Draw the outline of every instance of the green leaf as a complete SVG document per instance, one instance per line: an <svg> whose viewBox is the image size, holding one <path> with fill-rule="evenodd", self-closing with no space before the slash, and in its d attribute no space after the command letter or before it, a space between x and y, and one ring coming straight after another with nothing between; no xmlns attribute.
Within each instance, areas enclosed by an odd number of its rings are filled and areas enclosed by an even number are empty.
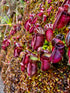
<svg viewBox="0 0 70 93"><path fill-rule="evenodd" d="M43 49L47 49L47 45L43 45L42 49L43 47Z"/></svg>
<svg viewBox="0 0 70 93"><path fill-rule="evenodd" d="M20 0L21 3L24 3L22 2L24 1Z"/></svg>
<svg viewBox="0 0 70 93"><path fill-rule="evenodd" d="M10 18L9 20L8 16L3 16L5 17L1 17L1 21L4 23L9 24L11 27L11 23L12 25Z"/></svg>
<svg viewBox="0 0 70 93"><path fill-rule="evenodd" d="M38 58L34 56L30 56L30 59L35 61L39 59Z"/></svg>
<svg viewBox="0 0 70 93"><path fill-rule="evenodd" d="M41 62L38 63L38 67L40 70L41 66Z"/></svg>
<svg viewBox="0 0 70 93"><path fill-rule="evenodd" d="M49 57L51 56L51 53L46 53L48 54L44 54L44 56Z"/></svg>

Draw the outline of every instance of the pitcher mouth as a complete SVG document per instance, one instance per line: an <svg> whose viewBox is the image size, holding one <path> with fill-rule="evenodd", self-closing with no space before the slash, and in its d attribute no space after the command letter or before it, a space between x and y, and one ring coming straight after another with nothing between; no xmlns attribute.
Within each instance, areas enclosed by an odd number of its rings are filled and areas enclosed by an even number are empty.
<svg viewBox="0 0 70 93"><path fill-rule="evenodd" d="M59 34L55 36L57 37L56 38L61 40L65 37L64 36L63 34Z"/></svg>
<svg viewBox="0 0 70 93"><path fill-rule="evenodd" d="M65 11L63 11L63 14L67 16L70 16L70 14L69 14Z"/></svg>
<svg viewBox="0 0 70 93"><path fill-rule="evenodd" d="M59 43L57 43L56 46L58 49L63 49L65 46L63 44Z"/></svg>
<svg viewBox="0 0 70 93"><path fill-rule="evenodd" d="M59 49L63 49L65 47L64 44L60 39L54 38L52 41L52 45Z"/></svg>

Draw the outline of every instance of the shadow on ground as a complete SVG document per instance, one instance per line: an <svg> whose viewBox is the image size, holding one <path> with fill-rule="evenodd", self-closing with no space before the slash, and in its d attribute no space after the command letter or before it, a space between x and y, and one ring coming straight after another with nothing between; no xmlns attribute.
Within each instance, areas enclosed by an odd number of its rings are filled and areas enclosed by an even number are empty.
<svg viewBox="0 0 70 93"><path fill-rule="evenodd" d="M3 89L4 91L4 86L3 82L1 78L1 69L0 71L0 93L4 93L4 92Z"/></svg>

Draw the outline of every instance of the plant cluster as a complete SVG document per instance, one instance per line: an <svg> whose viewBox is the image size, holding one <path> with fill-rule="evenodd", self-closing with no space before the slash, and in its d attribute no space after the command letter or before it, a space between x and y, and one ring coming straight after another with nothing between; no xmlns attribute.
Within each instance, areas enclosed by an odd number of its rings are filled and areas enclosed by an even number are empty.
<svg viewBox="0 0 70 93"><path fill-rule="evenodd" d="M70 20L69 3L69 1L65 2L64 3L61 8L60 6L56 16L56 19L53 25L51 23L47 24L45 24L49 15L50 15L52 10L52 6L51 6L46 10L41 6L43 5L40 5L39 10L35 15L35 13L31 13L29 16L28 21L27 19L24 25L24 28L26 32L24 33L29 32L30 35L32 35L32 40L30 40L27 42L28 46L26 46L27 48L28 49L23 51L25 51L22 61L21 65L21 69L23 72L26 67L27 69L28 75L31 76L35 74L37 70L37 64L40 60L41 64L41 70L44 71L48 70L50 68L50 64L53 63L57 63L61 61L62 61L63 56L64 52L64 48L65 46L62 40L63 39L63 35L59 34L58 35L54 37L54 33L53 33L56 27L58 29L62 28L68 24ZM14 57L18 57L23 50L23 46L22 47L19 43L15 42L14 45L15 49L14 47ZM47 50L44 50L42 46L43 46L45 40L47 40L47 42L52 44L52 49L51 51ZM14 25L12 31L11 29L10 34L9 39L10 37L10 36L15 34L15 33L21 29L21 27L18 23L18 25ZM8 47L10 45L10 41L6 39L3 42L2 48L5 50L7 46ZM66 37L66 43L68 47L69 47L70 43L70 32L69 32ZM68 53L69 58L70 56L70 48L69 48ZM70 58L69 59L68 63L70 66ZM47 15L43 12L47 11ZM16 38L19 39L19 36ZM34 53L36 50L36 54Z"/></svg>

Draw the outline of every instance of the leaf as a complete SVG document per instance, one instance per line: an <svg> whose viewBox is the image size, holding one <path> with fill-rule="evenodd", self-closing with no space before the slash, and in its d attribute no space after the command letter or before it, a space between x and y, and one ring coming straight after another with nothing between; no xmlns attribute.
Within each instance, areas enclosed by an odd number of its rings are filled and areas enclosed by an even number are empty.
<svg viewBox="0 0 70 93"><path fill-rule="evenodd" d="M41 62L38 63L38 67L40 70L41 66Z"/></svg>
<svg viewBox="0 0 70 93"><path fill-rule="evenodd" d="M44 45L49 45L49 42L46 40L45 39Z"/></svg>
<svg viewBox="0 0 70 93"><path fill-rule="evenodd" d="M51 56L51 53L46 53L48 54L44 54L44 56L49 57Z"/></svg>
<svg viewBox="0 0 70 93"><path fill-rule="evenodd" d="M30 56L30 59L35 61L39 59L38 58L33 56Z"/></svg>
<svg viewBox="0 0 70 93"><path fill-rule="evenodd" d="M20 0L20 3L23 3L23 0Z"/></svg>
<svg viewBox="0 0 70 93"><path fill-rule="evenodd" d="M47 49L47 45L43 45L42 49L43 47L43 49Z"/></svg>
<svg viewBox="0 0 70 93"><path fill-rule="evenodd" d="M9 16L3 16L5 17L1 17L1 22L4 23L9 24L11 26L12 23L11 22L9 18L7 17Z"/></svg>

